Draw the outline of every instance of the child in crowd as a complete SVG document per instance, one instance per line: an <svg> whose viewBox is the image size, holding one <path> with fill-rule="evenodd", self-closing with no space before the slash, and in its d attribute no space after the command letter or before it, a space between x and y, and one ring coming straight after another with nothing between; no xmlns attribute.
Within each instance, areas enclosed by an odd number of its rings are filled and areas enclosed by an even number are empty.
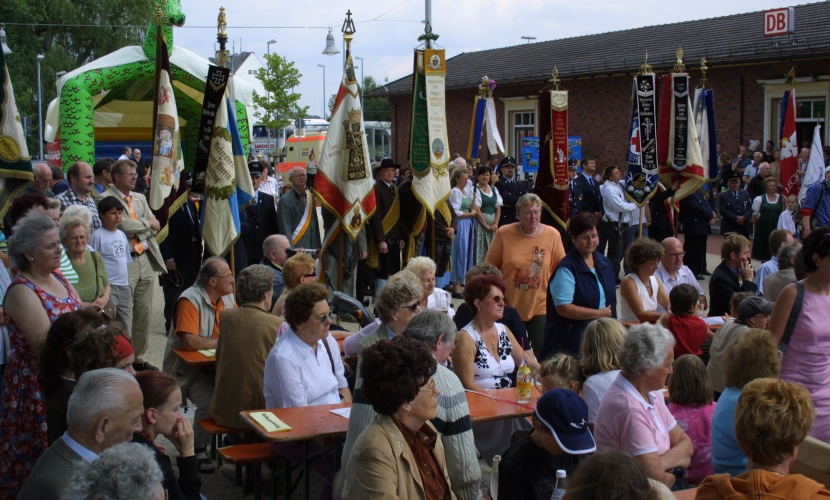
<svg viewBox="0 0 830 500"><path fill-rule="evenodd" d="M583 375L586 379L582 386L584 398L589 410L588 422L592 429L596 419L596 414L603 396L620 372L620 365L618 355L618 350L622 344L627 331L624 325L616 319L610 318L600 318L589 323L584 332L581 348L581 367Z"/></svg>
<svg viewBox="0 0 830 500"><path fill-rule="evenodd" d="M669 384L670 403L668 407L681 429L683 429L693 442L694 452L690 464L686 469L685 481L694 484L698 483L708 476L713 474L711 431L713 414L717 405L713 400L713 390L704 364L696 355L685 354L675 360Z"/></svg>
<svg viewBox="0 0 830 500"><path fill-rule="evenodd" d="M127 237L118 227L122 219L123 204L114 196L107 196L99 201L97 205L102 226L95 230L89 240L89 245L102 255L110 285L112 297L110 297L116 307L116 321L120 322L128 330L131 326L132 302L133 297L128 277L128 266L132 261L130 252L132 247Z"/></svg>
<svg viewBox="0 0 830 500"><path fill-rule="evenodd" d="M793 234L795 239L800 239L799 233L797 230L797 221L800 220L800 208L796 194L787 196L787 208L779 216L777 225L777 229L782 229L790 231Z"/></svg>
<svg viewBox="0 0 830 500"><path fill-rule="evenodd" d="M672 289L669 296L671 314L662 315L661 324L672 333L676 341L674 348L675 359L685 354L692 354L699 356L703 354L701 346L707 338L712 338L713 334L708 328L707 324L698 316L699 292L690 284L679 284Z"/></svg>
<svg viewBox="0 0 830 500"><path fill-rule="evenodd" d="M561 468L570 477L585 456L595 451L596 445L587 424L587 406L576 392L566 389L557 388L545 393L539 400L532 419L534 429L531 434L515 442L503 455L499 466L498 497L504 499L512 498L530 500L547 500L551 498L556 481L556 471Z"/></svg>
<svg viewBox="0 0 830 500"><path fill-rule="evenodd" d="M537 388L543 394L553 389L559 388L568 389L580 394L582 388L582 373L578 361L572 356L560 353L555 355L541 364L537 378L538 382Z"/></svg>

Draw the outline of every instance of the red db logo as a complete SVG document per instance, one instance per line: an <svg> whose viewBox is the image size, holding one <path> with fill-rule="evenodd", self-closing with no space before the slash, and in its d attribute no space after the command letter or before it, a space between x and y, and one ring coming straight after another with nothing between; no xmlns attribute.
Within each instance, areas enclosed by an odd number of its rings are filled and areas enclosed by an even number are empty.
<svg viewBox="0 0 830 500"><path fill-rule="evenodd" d="M791 7L764 11L764 36L776 36L788 34L794 32L794 9Z"/></svg>

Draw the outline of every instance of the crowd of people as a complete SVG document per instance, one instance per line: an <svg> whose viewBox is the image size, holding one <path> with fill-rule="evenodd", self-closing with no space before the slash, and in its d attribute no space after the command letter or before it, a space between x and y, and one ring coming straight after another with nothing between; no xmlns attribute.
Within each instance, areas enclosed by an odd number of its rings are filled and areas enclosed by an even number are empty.
<svg viewBox="0 0 830 500"><path fill-rule="evenodd" d="M105 491L118 474L126 474L143 497L202 498L200 474L214 472L206 429L185 419L181 408L189 401L196 407L195 422L209 418L219 425L244 430L239 411L351 403L349 426L340 461L321 442L272 443L273 452L297 464L311 451L310 468L323 479L322 498L366 498L376 495L421 498L480 498L481 460L492 464L502 498L550 498L560 469L572 479L567 499L602 498L603 487L627 493L620 498L671 498L671 491L699 485L700 498L728 498L758 490L803 491L806 498L830 496L823 485L788 471L806 435L830 443L830 367L822 325L830 323L830 226L829 178L808 189L803 207L779 194L775 150L748 156L742 146L735 162L723 155L722 192L698 192L681 201L682 241L670 222L648 236L653 217L671 214L672 185L641 208L625 199L621 169L586 159L571 178L571 215L565 232L543 223L545 204L517 174L513 157L471 168L461 156L451 161L449 209L415 231L411 177L390 158L373 164L377 209L360 238L337 247L354 258L320 266L330 256L317 253L330 220L318 221L315 197L305 168L292 168L281 187L266 159L253 158L248 167L257 195L241 212L242 228L233 261L206 254L199 232L200 197L192 193L170 220L169 236L158 244L159 223L148 207L135 150L119 159L72 163L56 199L48 183L38 183L11 203L5 227L8 238L0 270L5 336L0 437L0 497L81 499L87 490ZM473 423L464 393L517 387L517 368L527 365L539 388L532 417ZM332 290L359 297L372 290L375 319L355 334L342 330L332 318ZM161 273L167 339L161 371L146 360L155 282ZM708 233L717 219L721 219L721 263L711 272L708 297L701 287ZM186 363L173 350L215 350L215 373ZM724 322L715 332L702 317L706 311ZM159 435L176 447L176 471ZM247 442L249 434L228 435L229 445Z"/></svg>

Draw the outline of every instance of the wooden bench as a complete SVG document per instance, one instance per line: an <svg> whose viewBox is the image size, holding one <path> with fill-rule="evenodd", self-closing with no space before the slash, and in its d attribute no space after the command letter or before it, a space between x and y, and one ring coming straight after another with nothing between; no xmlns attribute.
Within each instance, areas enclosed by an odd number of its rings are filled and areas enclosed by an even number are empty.
<svg viewBox="0 0 830 500"><path fill-rule="evenodd" d="M217 449L219 457L226 462L237 466L237 484L242 483L239 471L240 466L244 467L246 480L242 491L247 494L253 482L254 497L258 500L261 498L262 464L267 463L274 469L280 464L284 465L286 498L290 498L291 486L291 463L285 460L271 450L269 443L253 443L228 446ZM272 499L276 499L277 495L276 480L276 474L273 474L271 483Z"/></svg>
<svg viewBox="0 0 830 500"><path fill-rule="evenodd" d="M218 449L223 437L228 434L244 434L246 435L252 433L252 429L243 429L227 427L216 424L210 417L199 421L199 425L211 436L211 442L210 451L208 456L213 460L217 460L217 448ZM217 465L221 467L221 456L217 461Z"/></svg>

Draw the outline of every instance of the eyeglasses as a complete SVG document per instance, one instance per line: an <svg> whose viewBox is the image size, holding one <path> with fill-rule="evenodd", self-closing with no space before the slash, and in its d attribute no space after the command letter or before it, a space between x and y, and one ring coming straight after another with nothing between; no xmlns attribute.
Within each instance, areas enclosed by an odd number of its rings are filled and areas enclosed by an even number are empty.
<svg viewBox="0 0 830 500"><path fill-rule="evenodd" d="M311 273L303 275L304 278L316 278L316 273Z"/></svg>
<svg viewBox="0 0 830 500"><path fill-rule="evenodd" d="M318 317L318 321L319 321L321 325L326 323L327 321L331 319L331 311L328 312Z"/></svg>
<svg viewBox="0 0 830 500"><path fill-rule="evenodd" d="M505 297L496 295L492 295L494 296L488 296L484 298L487 299L492 299L496 304L500 304L504 302L505 302Z"/></svg>
<svg viewBox="0 0 830 500"><path fill-rule="evenodd" d="M407 305L402 305L401 304L400 309L408 309L412 311L413 313L418 311L420 307L420 303L418 302L413 303L415 304Z"/></svg>
<svg viewBox="0 0 830 500"><path fill-rule="evenodd" d="M426 387L419 388L419 392L427 392L427 391L431 393L431 395L436 396L439 394L437 389L436 386L434 379L430 379L430 381Z"/></svg>
<svg viewBox="0 0 830 500"><path fill-rule="evenodd" d="M541 216L541 210L529 210L525 211L521 211L520 214L526 216L533 216L537 217Z"/></svg>
<svg viewBox="0 0 830 500"><path fill-rule="evenodd" d="M684 252L670 253L669 255L673 258L682 257L680 258L685 257L686 253L684 250Z"/></svg>

